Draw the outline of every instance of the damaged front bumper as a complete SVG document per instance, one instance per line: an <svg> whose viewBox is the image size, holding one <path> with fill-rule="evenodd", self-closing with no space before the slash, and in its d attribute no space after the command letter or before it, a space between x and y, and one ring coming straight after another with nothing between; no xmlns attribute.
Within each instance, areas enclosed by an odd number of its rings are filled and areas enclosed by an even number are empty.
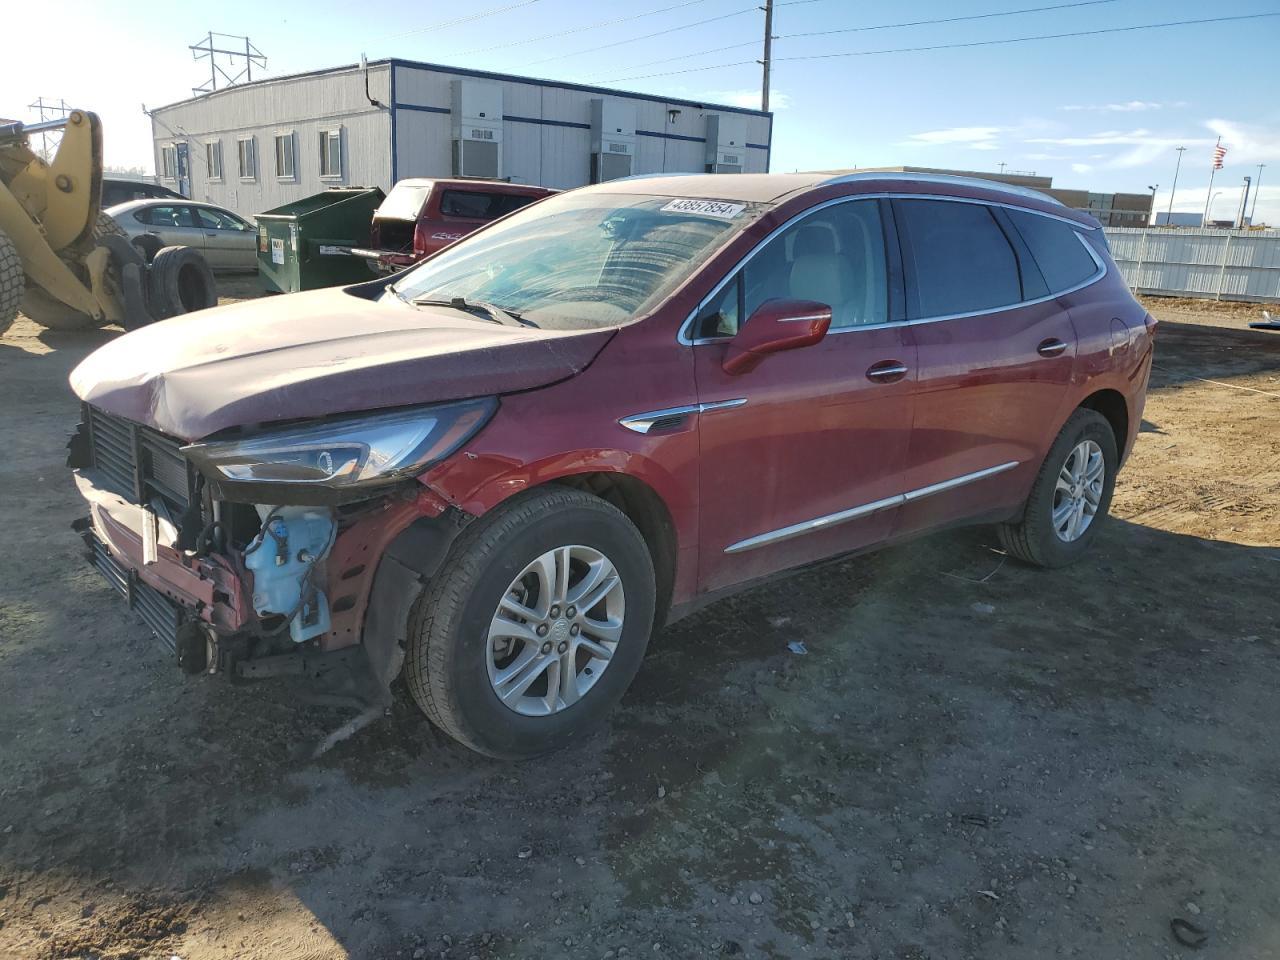
<svg viewBox="0 0 1280 960"><path fill-rule="evenodd" d="M218 555L197 556L177 547L178 532L170 521L112 491L99 471L85 468L75 471L76 485L89 507L89 515L72 524L86 542L87 558L167 648L176 654L185 672L196 673L226 668L231 648L220 646L219 637L230 637L249 629L254 620L250 595L242 575L230 558Z"/></svg>

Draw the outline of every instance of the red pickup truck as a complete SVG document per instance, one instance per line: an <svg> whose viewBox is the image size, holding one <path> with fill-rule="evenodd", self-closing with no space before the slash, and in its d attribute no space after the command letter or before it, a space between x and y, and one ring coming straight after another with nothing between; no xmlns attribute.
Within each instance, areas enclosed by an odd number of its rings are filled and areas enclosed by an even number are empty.
<svg viewBox="0 0 1280 960"><path fill-rule="evenodd" d="M352 254L366 258L371 269L380 274L395 273L420 261L491 221L557 192L551 188L502 182L453 179L412 178L398 181L374 214L370 239L371 249L353 249Z"/></svg>

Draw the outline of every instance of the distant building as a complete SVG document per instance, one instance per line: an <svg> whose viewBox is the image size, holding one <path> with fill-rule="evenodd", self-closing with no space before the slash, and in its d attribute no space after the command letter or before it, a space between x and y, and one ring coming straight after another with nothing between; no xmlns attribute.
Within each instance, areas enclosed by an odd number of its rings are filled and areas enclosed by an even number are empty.
<svg viewBox="0 0 1280 960"><path fill-rule="evenodd" d="M1197 228L1203 226L1203 215L1199 213L1189 213L1175 212L1171 214L1167 211L1162 213L1156 213L1153 225L1160 226L1186 227Z"/></svg>
<svg viewBox="0 0 1280 960"><path fill-rule="evenodd" d="M834 174L858 172L901 172L970 177L1030 188L1050 195L1066 206L1092 215L1104 226L1129 227L1148 225L1151 216L1152 198L1149 193L1102 193L1053 187L1051 177L1022 173L1004 173L910 166L892 166L826 171Z"/></svg>
<svg viewBox="0 0 1280 960"><path fill-rule="evenodd" d="M636 174L675 172L759 173L768 171L773 115L758 110L395 59L370 62L367 68L345 66L241 84L151 110L156 169L163 183L188 197L215 202L247 216L336 186L378 186L386 190L405 177L482 177L565 189Z"/></svg>

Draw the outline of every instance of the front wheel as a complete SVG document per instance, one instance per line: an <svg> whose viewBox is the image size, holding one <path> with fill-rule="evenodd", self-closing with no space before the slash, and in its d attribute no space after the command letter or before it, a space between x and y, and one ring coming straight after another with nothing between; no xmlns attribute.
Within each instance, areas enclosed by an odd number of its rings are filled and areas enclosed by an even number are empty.
<svg viewBox="0 0 1280 960"><path fill-rule="evenodd" d="M417 703L436 726L475 751L503 759L524 759L555 749L594 729L618 701L638 671L653 626L656 594L652 560L641 534L621 511L595 496L567 488L534 491L513 500L469 525L455 544L441 572L419 602L410 623L405 666L407 682Z"/></svg>
<svg viewBox="0 0 1280 960"><path fill-rule="evenodd" d="M997 529L1002 544L1009 554L1025 562L1042 567L1061 567L1074 562L1088 549L1109 509L1118 465L1117 443L1110 424L1101 414L1089 409L1078 409L1067 421L1049 451L1033 486L1020 522L1000 525Z"/></svg>

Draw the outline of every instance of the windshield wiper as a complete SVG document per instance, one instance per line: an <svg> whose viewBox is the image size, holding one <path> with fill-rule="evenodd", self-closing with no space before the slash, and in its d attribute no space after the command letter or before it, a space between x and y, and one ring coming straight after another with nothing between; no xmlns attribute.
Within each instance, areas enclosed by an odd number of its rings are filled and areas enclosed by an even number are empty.
<svg viewBox="0 0 1280 960"><path fill-rule="evenodd" d="M426 298L416 298L410 301L414 306L445 306L504 325L538 327L536 323L517 314L503 309L494 304L480 301L470 301L462 297L455 297L450 299Z"/></svg>

